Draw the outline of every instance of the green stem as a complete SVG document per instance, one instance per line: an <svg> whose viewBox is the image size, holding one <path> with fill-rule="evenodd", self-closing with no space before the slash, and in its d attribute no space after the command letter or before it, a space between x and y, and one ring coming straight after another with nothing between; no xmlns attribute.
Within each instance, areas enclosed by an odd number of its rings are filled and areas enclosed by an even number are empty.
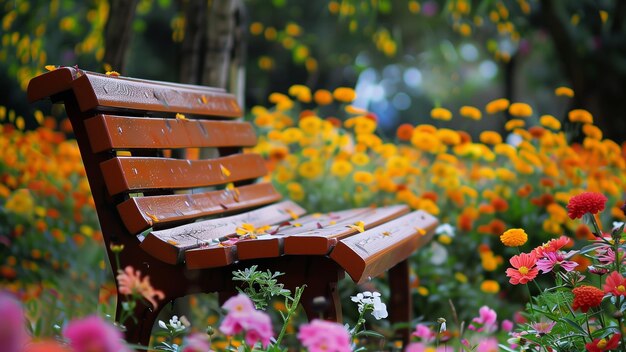
<svg viewBox="0 0 626 352"><path fill-rule="evenodd" d="M531 313L533 316L534 319L534 311L532 297L533 297L532 295L528 284L526 284L527 289L529 296L529 301Z"/></svg>
<svg viewBox="0 0 626 352"><path fill-rule="evenodd" d="M276 341L276 346L280 346L283 338L286 332L287 327L290 320L297 308L302 294L306 285L301 286L303 287L297 287L295 291L295 296L291 305L289 305L285 302L288 308L287 315L284 319L284 322L278 337Z"/></svg>

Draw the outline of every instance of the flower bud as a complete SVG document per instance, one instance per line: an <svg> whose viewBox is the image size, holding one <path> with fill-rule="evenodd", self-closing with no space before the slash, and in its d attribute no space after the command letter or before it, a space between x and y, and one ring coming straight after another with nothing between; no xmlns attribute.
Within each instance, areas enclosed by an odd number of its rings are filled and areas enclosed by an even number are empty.
<svg viewBox="0 0 626 352"><path fill-rule="evenodd" d="M206 331L207 335L211 336L214 335L215 331L214 330L211 326L208 326Z"/></svg>

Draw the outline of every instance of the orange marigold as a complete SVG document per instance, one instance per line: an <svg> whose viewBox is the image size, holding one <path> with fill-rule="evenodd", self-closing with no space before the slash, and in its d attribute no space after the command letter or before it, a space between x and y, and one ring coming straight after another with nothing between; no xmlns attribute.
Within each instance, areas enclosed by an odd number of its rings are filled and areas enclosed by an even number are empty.
<svg viewBox="0 0 626 352"><path fill-rule="evenodd" d="M406 124L401 124L398 128L396 133L398 140L405 141L410 141L413 133L413 127L411 124L405 123Z"/></svg>
<svg viewBox="0 0 626 352"><path fill-rule="evenodd" d="M572 309L575 310L579 309L583 312L587 312L590 308L599 306L601 303L604 296L604 292L600 289L593 286L584 285L575 288L571 291L574 293L574 300L572 305Z"/></svg>
<svg viewBox="0 0 626 352"><path fill-rule="evenodd" d="M528 237L523 229L516 228L514 229L510 229L504 232L500 237L501 242L506 246L511 247L516 247L521 246L526 243Z"/></svg>

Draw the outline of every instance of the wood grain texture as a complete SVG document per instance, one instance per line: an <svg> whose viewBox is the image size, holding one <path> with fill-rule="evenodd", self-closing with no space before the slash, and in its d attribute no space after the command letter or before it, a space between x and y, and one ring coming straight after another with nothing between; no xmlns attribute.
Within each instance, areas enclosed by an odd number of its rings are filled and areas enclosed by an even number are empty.
<svg viewBox="0 0 626 352"><path fill-rule="evenodd" d="M206 246L203 250L207 256L211 256L213 252L231 252L234 246L226 247L218 245L212 245L211 241L236 234L236 228L246 223L259 227L283 222L292 218L291 212L302 215L306 211L291 201L285 201L244 213L222 218L201 221L168 229L150 232L141 244L142 248L155 257L167 263L176 264L183 260L183 252L190 249ZM231 262L224 262L220 259L220 266L227 265Z"/></svg>
<svg viewBox="0 0 626 352"><path fill-rule="evenodd" d="M182 119L148 118L116 116L108 115L98 115L85 121L86 126L93 152L97 153L108 150L131 149L147 149L156 148L161 149L199 147L250 147L256 145L257 139L253 127L248 123L243 122Z"/></svg>
<svg viewBox="0 0 626 352"><path fill-rule="evenodd" d="M371 211L371 208L358 208L323 214L310 214L304 217L292 220L288 223L276 226L269 230L270 236L262 236L256 239L243 240L236 243L237 249L237 255L240 260L261 258L261 255L265 258L277 257L283 254L284 240L286 237L300 233L312 231L326 227L336 225L340 226L343 225L351 224L362 218L365 214Z"/></svg>
<svg viewBox="0 0 626 352"><path fill-rule="evenodd" d="M369 229L385 222L406 214L410 209L404 205L397 205L388 207L374 208L370 208L358 218L349 219L324 228L313 230L291 235L285 238L284 243L284 253L291 255L326 255L339 240L345 237L357 234L357 230L347 226L352 225L358 221L364 221L364 229Z"/></svg>
<svg viewBox="0 0 626 352"><path fill-rule="evenodd" d="M70 90L72 82L76 77L76 70L69 68L60 68L46 73L45 73L31 79L28 84L27 93L28 99L30 103L46 98L51 97L60 93Z"/></svg>
<svg viewBox="0 0 626 352"><path fill-rule="evenodd" d="M234 190L218 190L198 193L135 197L128 199L117 206L120 216L126 227L131 234L137 234L153 226L162 227L171 226L172 223L184 221L212 215L221 214L253 208L279 201L281 196L270 183L258 183L239 187Z"/></svg>
<svg viewBox="0 0 626 352"><path fill-rule="evenodd" d="M221 89L136 79L125 77L116 77L85 71L77 78L71 84L82 112L98 109L103 110L129 109L141 112L158 112L174 114L178 113L187 114L235 118L242 116L242 112L234 96Z"/></svg>
<svg viewBox="0 0 626 352"><path fill-rule="evenodd" d="M123 192L151 189L179 189L211 186L249 179L253 179L266 175L265 162L259 154L239 154L220 158L207 160L184 160L165 158L141 157L115 157L102 163L101 168L109 194L114 195Z"/></svg>
<svg viewBox="0 0 626 352"><path fill-rule="evenodd" d="M381 274L401 261L407 258L418 248L430 240L438 223L437 219L423 211L416 211L361 233L340 240L331 252L330 257L343 267L356 283L363 283Z"/></svg>

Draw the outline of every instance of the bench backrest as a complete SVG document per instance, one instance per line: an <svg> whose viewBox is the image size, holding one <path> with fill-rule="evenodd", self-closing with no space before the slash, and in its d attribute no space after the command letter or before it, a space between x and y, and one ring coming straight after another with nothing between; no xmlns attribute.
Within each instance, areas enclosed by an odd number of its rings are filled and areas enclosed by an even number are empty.
<svg viewBox="0 0 626 352"><path fill-rule="evenodd" d="M251 183L267 173L262 157L256 154L241 153L242 148L254 146L258 140L250 123L233 120L243 115L234 96L219 89L134 79L93 73L74 68L62 67L32 79L28 89L29 100L34 101L49 97L54 101L64 101L80 148L107 245L119 241L123 235L137 235L148 229L161 230L196 220L197 218L246 210L278 201L281 197L270 183ZM172 151L186 148L215 148L217 157L209 159L174 158ZM111 225L110 221L123 223L123 229Z"/></svg>

